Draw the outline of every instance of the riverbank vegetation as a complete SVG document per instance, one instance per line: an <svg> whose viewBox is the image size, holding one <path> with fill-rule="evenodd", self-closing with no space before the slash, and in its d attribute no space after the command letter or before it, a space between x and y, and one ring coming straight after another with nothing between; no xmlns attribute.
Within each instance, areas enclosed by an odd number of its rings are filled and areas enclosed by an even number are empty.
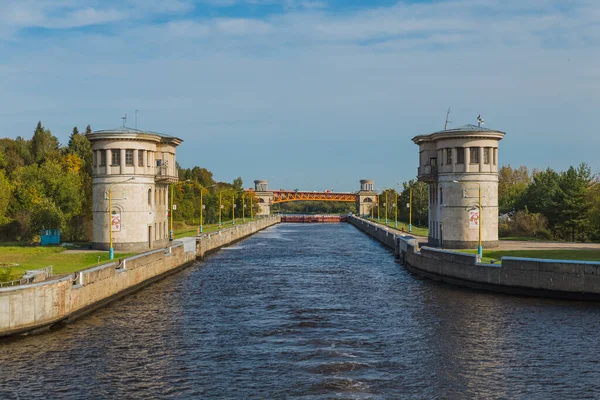
<svg viewBox="0 0 600 400"><path fill-rule="evenodd" d="M3 264L12 264L12 266L2 267L2 271L3 277L0 282L15 279L22 277L26 270L30 270L42 268L53 265L53 272L55 275L73 272L110 261L108 251L68 250L64 247L50 246L51 247L31 246L0 246L0 258ZM128 257L136 253L115 253L115 259Z"/></svg>
<svg viewBox="0 0 600 400"><path fill-rule="evenodd" d="M541 249L539 250L484 250L484 255L483 262L500 261L503 256L512 257L534 258L541 259L566 260L591 261L600 261L600 249ZM459 251L472 254L477 254L477 250L471 249Z"/></svg>
<svg viewBox="0 0 600 400"><path fill-rule="evenodd" d="M600 241L600 182L587 164L583 163L577 167L570 166L566 171L556 171L552 169L528 171L524 166L514 169L510 166L503 166L499 172L499 185L498 189L500 218L499 223L499 233L501 237L533 237L544 240L591 241Z"/></svg>
<svg viewBox="0 0 600 400"><path fill-rule="evenodd" d="M92 153L91 144L85 135L92 131L88 124L84 133L80 133L78 127L74 128L65 146L50 132L39 121L30 140L19 136L15 139L6 138L0 139L0 242L37 243L41 229L61 229L61 241L74 242L88 242L92 240ZM222 220L231 220L234 202L236 217L241 217L243 208L246 215L250 215L250 206L254 216L258 209L257 200L253 192L242 192L242 179L237 177L232 183L216 182L211 171L197 166L187 169L178 167L180 182L173 187L175 210L173 216L175 221L195 225L200 223L200 191L202 190L204 209L204 224L217 223L219 218L219 204L223 205L221 212Z"/></svg>

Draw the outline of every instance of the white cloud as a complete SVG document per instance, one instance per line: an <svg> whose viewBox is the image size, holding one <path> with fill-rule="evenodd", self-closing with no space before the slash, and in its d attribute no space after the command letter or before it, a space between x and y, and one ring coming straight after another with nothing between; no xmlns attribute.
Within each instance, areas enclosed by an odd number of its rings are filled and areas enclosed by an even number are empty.
<svg viewBox="0 0 600 400"><path fill-rule="evenodd" d="M149 3L155 11L137 16L127 6L90 2L82 5L61 4L62 14L44 7L12 7L11 26L65 26L68 13L95 10L79 17L88 23L112 19L120 35L89 33L46 38L13 36L10 45L0 42L0 53L10 55L0 62L0 69L10 101L0 99L0 131L27 135L39 118L59 135L66 136L74 124L106 127L119 124L122 112L140 109L140 126L182 135L186 141L178 159L186 166L198 162L218 172L220 180L238 176L240 166L226 163L222 156L223 143L237 142L243 150L239 158L268 149L269 157L257 158L246 164L245 181L269 175L296 176L295 170L306 168L306 160L289 157L289 153L312 154L326 148L336 165L343 165L350 176L372 176L389 184L413 176L416 153L409 141L412 135L441 128L448 105L454 109L450 119L457 124L472 122L479 112L490 126L509 131L502 145L501 162L534 166L587 161L600 168L594 151L600 144L592 124L600 104L597 96L600 91L600 3L592 0L571 2L568 8L559 0L458 0L446 2L406 4L349 12L336 12L327 8L291 7L287 13L277 13L260 18L194 16L188 3L178 1L163 9L159 1ZM364 165L354 161L373 149L387 158L387 167L378 159ZM323 171L318 181L330 181L326 153L312 165ZM160 16L168 22L153 23L148 16ZM290 186L308 187L302 180ZM123 3L139 7L140 2Z"/></svg>

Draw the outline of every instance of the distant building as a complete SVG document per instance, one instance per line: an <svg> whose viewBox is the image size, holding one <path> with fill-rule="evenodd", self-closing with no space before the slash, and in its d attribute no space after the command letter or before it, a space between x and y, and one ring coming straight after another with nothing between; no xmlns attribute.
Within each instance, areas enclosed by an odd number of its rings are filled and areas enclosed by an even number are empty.
<svg viewBox="0 0 600 400"><path fill-rule="evenodd" d="M377 207L377 193L374 188L374 180L364 180L360 180L360 190L356 196L356 203L357 211L360 216L365 216L372 215L373 208Z"/></svg>
<svg viewBox="0 0 600 400"><path fill-rule="evenodd" d="M273 196L273 192L268 190L268 180L255 180L255 193L258 200L259 209L257 214L258 216L265 215L270 215L271 211L272 202Z"/></svg>
<svg viewBox="0 0 600 400"><path fill-rule="evenodd" d="M481 222L483 247L496 247L498 243L498 144L506 133L473 125L465 125L460 127L414 137L413 142L419 146L419 156L418 180L429 183L429 244L449 248L476 248L479 240L479 223ZM482 199L481 204L483 209L480 222L478 217L479 187L481 187Z"/></svg>
<svg viewBox="0 0 600 400"><path fill-rule="evenodd" d="M112 226L113 246L114 250L137 251L166 246L169 241L168 211L169 197L168 185L179 181L176 166L176 147L182 143L181 139L164 134L122 127L115 129L94 131L86 136L92 142L93 158L93 247L100 249L109 249L109 227ZM112 194L112 209L109 211L109 189Z"/></svg>

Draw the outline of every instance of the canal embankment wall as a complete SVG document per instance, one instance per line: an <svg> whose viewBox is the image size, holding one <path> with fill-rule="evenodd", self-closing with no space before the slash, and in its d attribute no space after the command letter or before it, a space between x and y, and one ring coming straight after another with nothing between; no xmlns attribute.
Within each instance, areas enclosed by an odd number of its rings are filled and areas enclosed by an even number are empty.
<svg viewBox="0 0 600 400"><path fill-rule="evenodd" d="M419 247L418 241L410 236L396 235L369 221L353 216L348 220L351 224L379 241L394 252L397 259L410 271L421 276L448 283L479 289L516 294L588 300L600 300L600 262L539 259L512 257L503 257L500 264L479 263L476 255L428 247Z"/></svg>
<svg viewBox="0 0 600 400"><path fill-rule="evenodd" d="M273 216L205 235L178 240L168 247L150 251L60 277L39 282L12 287L0 288L0 337L44 330L57 323L67 322L92 311L164 277L223 247L248 237L261 230L280 222L280 217Z"/></svg>

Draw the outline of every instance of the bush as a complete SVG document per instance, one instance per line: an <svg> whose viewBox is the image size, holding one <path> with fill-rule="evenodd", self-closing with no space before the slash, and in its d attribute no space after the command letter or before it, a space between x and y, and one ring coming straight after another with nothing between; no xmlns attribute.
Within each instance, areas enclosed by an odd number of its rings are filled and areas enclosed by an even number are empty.
<svg viewBox="0 0 600 400"><path fill-rule="evenodd" d="M0 266L0 282L3 282L10 281L12 276L12 267Z"/></svg>

